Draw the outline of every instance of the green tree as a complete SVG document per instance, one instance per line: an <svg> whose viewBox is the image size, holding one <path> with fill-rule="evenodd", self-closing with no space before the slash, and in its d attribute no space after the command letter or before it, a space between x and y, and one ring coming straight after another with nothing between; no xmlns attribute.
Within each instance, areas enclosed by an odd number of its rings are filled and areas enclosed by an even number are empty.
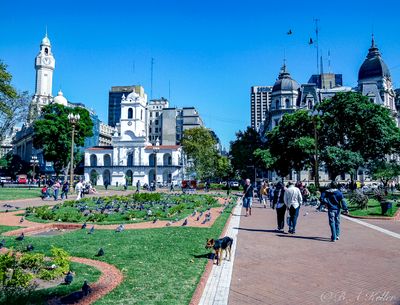
<svg viewBox="0 0 400 305"><path fill-rule="evenodd" d="M400 165L394 160L389 161L385 160L374 160L369 163L368 167L372 176L373 179L379 180L383 183L386 193L389 181L399 176L400 176Z"/></svg>
<svg viewBox="0 0 400 305"><path fill-rule="evenodd" d="M310 168L314 161L315 148L314 133L314 125L306 110L300 110L292 114L284 115L280 123L272 131L267 134L269 152L274 159L272 166L281 177L287 176L292 169L299 171L305 168Z"/></svg>
<svg viewBox="0 0 400 305"><path fill-rule="evenodd" d="M30 99L28 93L26 92L19 93L11 84L12 76L7 70L7 66L0 60L0 142L2 142L6 136L17 123L24 122L26 118L28 108Z"/></svg>
<svg viewBox="0 0 400 305"><path fill-rule="evenodd" d="M198 179L205 180L215 178L215 175L219 156L216 147L217 142L209 130L203 127L199 127L186 130L184 132L182 140L182 146L184 151L188 158L188 171L196 175Z"/></svg>
<svg viewBox="0 0 400 305"><path fill-rule="evenodd" d="M74 141L76 147L83 147L85 138L92 136L93 123L86 109L79 107L71 108L56 104L52 104L45 106L42 110L42 117L34 122L34 129L33 144L36 149L43 149L44 158L47 161L53 162L53 166L57 176L62 172L65 172L68 168L70 160L71 138L72 127L67 117L69 113L78 114L80 115L80 119L76 125Z"/></svg>
<svg viewBox="0 0 400 305"><path fill-rule="evenodd" d="M399 142L400 136L400 132L389 109L380 105L370 102L368 97L356 92L337 93L332 99L322 101L317 108L323 112L319 135L321 147L325 147L332 146L359 153L365 161L371 160L382 159L388 154L394 153Z"/></svg>
<svg viewBox="0 0 400 305"><path fill-rule="evenodd" d="M230 161L228 157L224 156L218 156L216 162L217 160L216 164L215 177L219 180L220 180L224 181L232 179L234 177L234 173L233 168Z"/></svg>
<svg viewBox="0 0 400 305"><path fill-rule="evenodd" d="M328 170L329 174L331 180L334 181L339 174L345 173L354 174L358 167L363 166L364 161L362 157L358 152L354 152L337 147L330 146L325 148L322 152L321 156L321 160L323 160Z"/></svg>
<svg viewBox="0 0 400 305"><path fill-rule="evenodd" d="M258 169L265 169L264 163L259 155L255 155L254 153L257 149L266 147L259 134L255 129L249 127L244 131L238 131L236 134L236 139L230 143L230 150L231 162L234 170L243 178L254 177L255 168Z"/></svg>

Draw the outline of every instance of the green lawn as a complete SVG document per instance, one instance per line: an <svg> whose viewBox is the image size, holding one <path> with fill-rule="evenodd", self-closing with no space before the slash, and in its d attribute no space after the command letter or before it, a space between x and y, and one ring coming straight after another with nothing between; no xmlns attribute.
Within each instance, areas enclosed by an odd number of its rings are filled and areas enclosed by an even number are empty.
<svg viewBox="0 0 400 305"><path fill-rule="evenodd" d="M38 188L34 189L16 188L0 188L0 201L9 200L23 199L30 198L39 198L40 196L40 189Z"/></svg>
<svg viewBox="0 0 400 305"><path fill-rule="evenodd" d="M369 199L368 204L368 209L357 209L357 207L350 205L349 206L349 211L351 215L358 216L382 216L380 203L375 199ZM394 215L399 207L398 207L396 202L392 202L392 209L389 209L387 213L383 216L394 216Z"/></svg>
<svg viewBox="0 0 400 305"><path fill-rule="evenodd" d="M91 266L83 264L75 263L71 263L70 268L75 274L73 282L69 285L59 285L55 287L46 289L37 290L30 296L29 300L29 304L47 304L46 300L56 296L64 296L69 294L75 291L80 291L84 280L86 280L90 283L94 283L100 278L101 272L97 269Z"/></svg>
<svg viewBox="0 0 400 305"><path fill-rule="evenodd" d="M211 228L175 227L168 227L156 229L132 230L126 230L121 233L116 233L111 230L96 230L93 235L88 235L86 230L80 230L57 236L45 237L27 237L23 242L17 242L14 238L6 237L7 243L18 250L25 249L28 243L33 243L36 251L48 254L52 245L63 248L74 256L101 260L114 265L124 273L124 280L122 284L95 304L111 304L115 305L136 304L175 304L180 305L189 303L208 260L207 256L209 251L204 248L206 238L216 238L220 235L230 213L227 209L217 220ZM106 255L98 259L95 255L101 246L104 250Z"/></svg>

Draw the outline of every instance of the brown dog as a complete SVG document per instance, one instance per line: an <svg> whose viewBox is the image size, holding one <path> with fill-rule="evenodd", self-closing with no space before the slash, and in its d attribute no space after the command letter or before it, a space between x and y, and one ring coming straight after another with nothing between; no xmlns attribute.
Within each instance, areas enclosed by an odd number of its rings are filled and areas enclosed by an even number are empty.
<svg viewBox="0 0 400 305"><path fill-rule="evenodd" d="M227 258L228 252L229 254L229 262L231 258L231 248L233 243L233 239L227 236L225 237L217 240L211 239L207 239L207 240L205 248L208 249L214 248L214 255L213 262L217 261L217 265L221 265L221 262L223 251L225 251L225 259Z"/></svg>

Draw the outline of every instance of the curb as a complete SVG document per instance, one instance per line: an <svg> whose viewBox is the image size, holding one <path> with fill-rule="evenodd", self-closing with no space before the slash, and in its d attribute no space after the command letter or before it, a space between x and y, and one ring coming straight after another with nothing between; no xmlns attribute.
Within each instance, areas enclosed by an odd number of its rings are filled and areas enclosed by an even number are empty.
<svg viewBox="0 0 400 305"><path fill-rule="evenodd" d="M214 264L213 260L209 260L201 277L197 286L190 302L189 305L198 305L200 301L206 286L207 282L212 270ZM231 212L228 219L227 220L220 236L221 237L223 237L226 233L230 222L232 217L232 212ZM233 209L237 204L237 203L231 208Z"/></svg>
<svg viewBox="0 0 400 305"><path fill-rule="evenodd" d="M350 215L345 215L351 218L360 219L373 220L377 220L394 221L400 221L400 207L395 214L395 215L391 217L385 216L357 216L349 214Z"/></svg>

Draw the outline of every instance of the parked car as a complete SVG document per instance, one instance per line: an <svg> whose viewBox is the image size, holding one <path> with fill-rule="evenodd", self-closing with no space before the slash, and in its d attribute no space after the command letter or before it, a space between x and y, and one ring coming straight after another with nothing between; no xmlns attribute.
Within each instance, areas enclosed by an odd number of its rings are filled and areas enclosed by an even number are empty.
<svg viewBox="0 0 400 305"><path fill-rule="evenodd" d="M20 184L26 184L27 182L27 175L23 174L19 175L18 175L17 179L17 183Z"/></svg>
<svg viewBox="0 0 400 305"><path fill-rule="evenodd" d="M233 188L238 189L240 185L238 181L231 181L230 183L230 187Z"/></svg>

